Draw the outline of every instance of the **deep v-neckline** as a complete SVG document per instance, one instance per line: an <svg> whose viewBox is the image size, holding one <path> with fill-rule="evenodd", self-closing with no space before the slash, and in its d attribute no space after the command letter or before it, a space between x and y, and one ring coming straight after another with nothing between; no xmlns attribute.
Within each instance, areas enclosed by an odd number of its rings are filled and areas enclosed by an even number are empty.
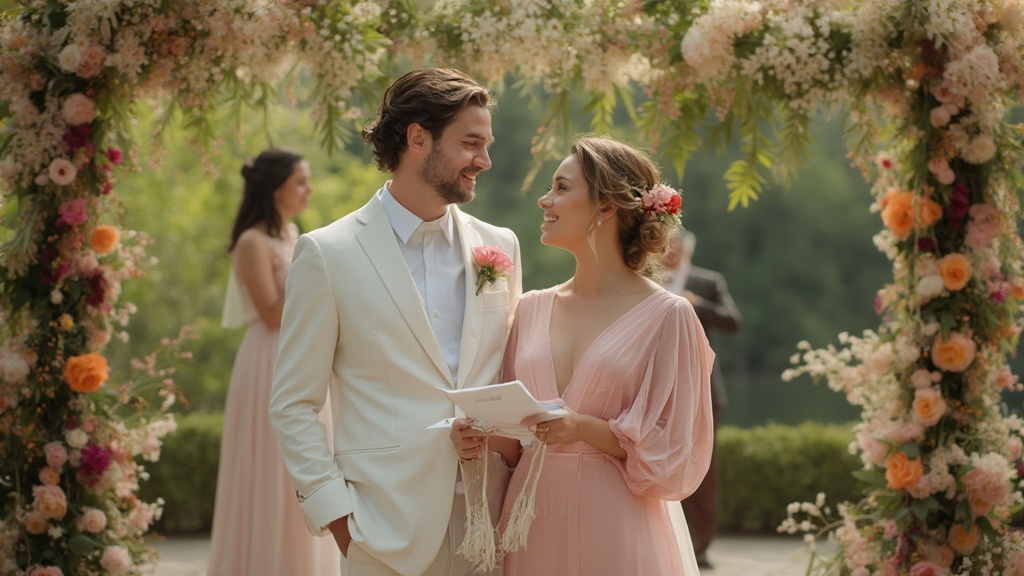
<svg viewBox="0 0 1024 576"><path fill-rule="evenodd" d="M552 385L554 389L555 397L565 400L575 381L578 369L587 360L595 346L615 326L624 321L626 317L648 302L660 292L656 290L619 316L601 331L588 346L576 364L571 369L571 373L564 389L560 393L552 350L551 327L554 305L557 295L557 285L551 289L551 294L547 306L546 346Z"/></svg>

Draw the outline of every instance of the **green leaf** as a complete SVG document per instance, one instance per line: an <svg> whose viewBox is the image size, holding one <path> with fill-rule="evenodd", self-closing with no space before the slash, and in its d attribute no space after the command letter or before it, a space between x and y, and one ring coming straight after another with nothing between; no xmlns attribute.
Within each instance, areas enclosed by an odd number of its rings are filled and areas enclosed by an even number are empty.
<svg viewBox="0 0 1024 576"><path fill-rule="evenodd" d="M926 521L929 513L934 510L937 510L941 508L940 506L934 497L930 497L926 499L917 501L912 505L912 509L916 517L922 521Z"/></svg>
<svg viewBox="0 0 1024 576"><path fill-rule="evenodd" d="M71 537L68 542L69 548L72 553L79 556L83 556L101 548L103 544L82 534L78 534Z"/></svg>
<svg viewBox="0 0 1024 576"><path fill-rule="evenodd" d="M920 448L918 444L914 442L907 442L900 446L899 451L903 452L908 458L918 458L920 455Z"/></svg>
<svg viewBox="0 0 1024 576"><path fill-rule="evenodd" d="M852 476L861 481L871 486L878 487L884 487L886 484L886 480L883 472L879 469L863 469L852 472Z"/></svg>

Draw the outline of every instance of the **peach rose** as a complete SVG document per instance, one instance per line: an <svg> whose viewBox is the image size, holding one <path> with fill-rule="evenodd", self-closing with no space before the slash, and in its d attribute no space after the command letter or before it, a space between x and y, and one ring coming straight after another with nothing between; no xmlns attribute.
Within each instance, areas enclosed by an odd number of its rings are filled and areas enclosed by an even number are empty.
<svg viewBox="0 0 1024 576"><path fill-rule="evenodd" d="M82 93L73 93L64 100L62 107L62 118L70 125L74 126L91 123L96 117L97 113L95 103Z"/></svg>
<svg viewBox="0 0 1024 576"><path fill-rule="evenodd" d="M963 524L957 523L950 528L948 536L948 542L950 547L959 554L965 556L971 554L977 546L980 540L981 533L977 526L972 523L969 531L964 529Z"/></svg>
<svg viewBox="0 0 1024 576"><path fill-rule="evenodd" d="M936 367L947 372L961 372L967 369L974 360L976 353L976 343L970 338L960 333L955 332L950 334L949 339L944 339L940 336L935 339L931 352L931 358Z"/></svg>
<svg viewBox="0 0 1024 576"><path fill-rule="evenodd" d="M60 475L58 471L54 468L47 466L41 469L38 475L39 481L46 485L55 485L59 483Z"/></svg>
<svg viewBox="0 0 1024 576"><path fill-rule="evenodd" d="M972 276L972 267L970 262L965 255L954 253L941 258L938 262L939 271L944 283L946 289L952 291L961 290L968 282Z"/></svg>
<svg viewBox="0 0 1024 576"><path fill-rule="evenodd" d="M43 485L37 485L32 488L33 496L33 508L47 518L52 519L61 519L67 513L67 499L65 494L59 486Z"/></svg>
<svg viewBox="0 0 1024 576"><path fill-rule="evenodd" d="M97 353L91 353L73 357L67 360L63 372L63 379L73 391L83 393L90 393L98 390L109 377L109 364L103 356Z"/></svg>
<svg viewBox="0 0 1024 576"><path fill-rule="evenodd" d="M22 517L21 521L24 526L26 531L30 534L37 535L45 533L49 527L48 519L41 513L33 510L27 513Z"/></svg>
<svg viewBox="0 0 1024 576"><path fill-rule="evenodd" d="M885 463L886 469L885 475L889 488L896 490L914 487L918 482L923 474L923 465L919 459L910 459L902 452L896 452L887 459Z"/></svg>
<svg viewBox="0 0 1024 576"><path fill-rule="evenodd" d="M105 528L107 523L107 519L104 513L100 510L93 508L85 508L82 515L78 520L78 527L80 531L96 534L102 532Z"/></svg>
<svg viewBox="0 0 1024 576"><path fill-rule="evenodd" d="M26 576L64 576L63 570L56 566L36 566L31 568L26 572Z"/></svg>
<svg viewBox="0 0 1024 576"><path fill-rule="evenodd" d="M116 227L108 225L99 225L93 232L91 238L91 246L94 251L99 254L105 254L111 251L117 244L120 238L119 232Z"/></svg>
<svg viewBox="0 0 1024 576"><path fill-rule="evenodd" d="M913 403L913 412L918 421L925 426L931 426L937 423L947 411L947 405L940 391L934 388L920 388L915 391L915 397Z"/></svg>

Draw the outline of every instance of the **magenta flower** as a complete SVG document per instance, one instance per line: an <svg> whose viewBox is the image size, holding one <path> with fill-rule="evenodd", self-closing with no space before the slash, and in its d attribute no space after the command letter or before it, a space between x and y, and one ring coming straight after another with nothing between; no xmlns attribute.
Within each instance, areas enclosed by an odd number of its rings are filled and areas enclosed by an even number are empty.
<svg viewBox="0 0 1024 576"><path fill-rule="evenodd" d="M87 476L97 476L103 474L109 466L111 458L110 452L106 448L91 444L82 449L80 473Z"/></svg>
<svg viewBox="0 0 1024 576"><path fill-rule="evenodd" d="M86 200L80 199L75 199L64 202L58 209L60 216L57 223L72 227L84 223L88 218L88 204Z"/></svg>

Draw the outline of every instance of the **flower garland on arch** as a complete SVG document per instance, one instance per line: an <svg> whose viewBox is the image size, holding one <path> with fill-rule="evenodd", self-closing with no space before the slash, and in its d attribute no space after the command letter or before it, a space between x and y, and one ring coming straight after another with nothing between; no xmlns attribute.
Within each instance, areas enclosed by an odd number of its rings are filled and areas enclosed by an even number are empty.
<svg viewBox="0 0 1024 576"><path fill-rule="evenodd" d="M0 575L142 574L154 559L143 537L161 511L164 502L142 502L136 494L146 474L142 461L157 461L162 438L176 427L169 410L178 398L172 364L190 357L180 347L196 333L189 326L151 355L124 366L110 366L104 351L112 337L124 339L134 305L120 300L122 282L140 276L151 260L146 254L149 236L118 226L117 172L132 149L128 129L135 100L157 97L169 101L168 112L180 111L199 138L209 137L208 114L225 92L265 107L281 77L308 61L318 64L310 76L312 111L329 148L360 113L348 103L379 80L388 42L383 33L408 23L405 14L376 2L322 4L300 1L193 0L184 2L85 0L66 2L24 0L21 7L0 17L0 198L4 224L11 232L0 248Z"/></svg>
<svg viewBox="0 0 1024 576"><path fill-rule="evenodd" d="M108 367L103 352L111 336L121 336L134 307L119 300L121 282L142 274L147 236L116 227L118 169L132 151L126 128L136 99L160 97L200 136L209 135L208 113L223 94L265 108L276 85L305 71L323 144L330 149L360 115L394 57L450 63L490 81L515 72L523 84L547 89L557 102L538 130L532 150L539 158L556 150L572 90L584 88L595 131L607 131L617 100L629 106L638 125L681 166L700 142L697 128L713 110L727 131L738 125L743 156L727 173L732 205L748 205L770 175L786 181L807 155L809 115L822 106L849 105L854 159L869 177L884 230L875 241L894 263L894 280L878 294L881 327L860 337L841 335L839 348L800 348L793 372L821 376L865 411L854 448L866 464L861 476L873 491L863 502L841 504L834 525L824 500L794 505L788 528L822 529L840 541L836 556L815 559L812 569L843 574L1024 573L1024 542L1007 528L1007 511L1022 501L1017 484L1023 422L1003 415L1000 391L1020 387L1005 363L1019 333L1024 262L1016 225L1019 213L1021 138L1002 118L1024 84L1024 18L1019 0L729 0L645 2L598 0L444 0L420 16L403 1L138 0L24 0L0 22L0 210L14 226L0 247L0 492L0 574L137 574L152 558L142 539L161 503L140 503L134 494L144 473L136 458L157 459L160 438L174 427L167 409L176 395L155 355L129 367ZM633 111L627 83L642 86L650 98ZM145 386L157 396L146 405ZM140 377L118 374L132 367Z"/></svg>

